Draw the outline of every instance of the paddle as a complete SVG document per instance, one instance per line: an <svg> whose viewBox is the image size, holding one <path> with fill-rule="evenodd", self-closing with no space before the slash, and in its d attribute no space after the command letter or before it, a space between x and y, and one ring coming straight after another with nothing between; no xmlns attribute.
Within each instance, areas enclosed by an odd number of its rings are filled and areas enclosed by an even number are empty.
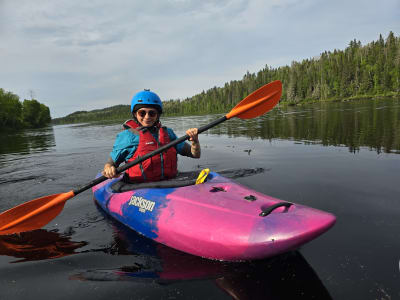
<svg viewBox="0 0 400 300"><path fill-rule="evenodd" d="M108 179L104 175L83 186L65 193L51 195L35 199L12 208L0 214L0 235L11 234L38 229L46 225L58 215L62 210L66 201L86 190ZM208 124L197 129L199 134L231 118L236 117L243 119L250 119L261 115L269 111L279 102L282 91L282 85L280 81L273 81L250 94L239 103L226 115ZM184 141L190 138L187 134L161 147L156 150L118 168L116 173L121 173L127 169Z"/></svg>

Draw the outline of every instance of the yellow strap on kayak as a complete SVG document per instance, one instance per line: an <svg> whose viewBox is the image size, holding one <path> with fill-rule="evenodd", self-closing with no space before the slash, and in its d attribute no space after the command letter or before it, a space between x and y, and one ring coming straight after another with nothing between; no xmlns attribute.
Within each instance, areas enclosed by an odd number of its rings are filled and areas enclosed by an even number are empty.
<svg viewBox="0 0 400 300"><path fill-rule="evenodd" d="M210 169L206 168L207 169L203 169L200 173L197 179L196 180L196 184L200 184L204 182L208 175L210 171Z"/></svg>

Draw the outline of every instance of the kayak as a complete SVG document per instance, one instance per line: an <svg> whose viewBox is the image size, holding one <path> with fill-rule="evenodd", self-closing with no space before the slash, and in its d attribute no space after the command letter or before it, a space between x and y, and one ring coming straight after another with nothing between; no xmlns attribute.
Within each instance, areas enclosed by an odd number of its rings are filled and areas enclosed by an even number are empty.
<svg viewBox="0 0 400 300"><path fill-rule="evenodd" d="M109 215L124 225L148 238L175 249L204 258L229 261L236 261L260 259L269 257L293 250L321 235L334 225L336 218L332 214L302 205L284 201L258 192L240 184L215 172L210 172L203 183L195 184L189 180L184 183L164 181L158 183L136 184L133 190L115 189L121 178L109 179L93 187L94 198L96 203Z"/></svg>

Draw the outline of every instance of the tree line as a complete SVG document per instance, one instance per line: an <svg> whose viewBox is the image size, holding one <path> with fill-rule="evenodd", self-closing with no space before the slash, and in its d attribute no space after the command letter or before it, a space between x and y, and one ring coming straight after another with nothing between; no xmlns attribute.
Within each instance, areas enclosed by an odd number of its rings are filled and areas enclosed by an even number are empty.
<svg viewBox="0 0 400 300"><path fill-rule="evenodd" d="M37 128L45 126L51 122L50 111L48 107L34 99L28 100L21 102L18 95L8 92L1 88L0 89L0 129L13 128L11 129L30 128Z"/></svg>
<svg viewBox="0 0 400 300"><path fill-rule="evenodd" d="M130 105L117 105L102 109L98 109L90 111L78 111L61 118L56 118L52 120L52 123L56 125L61 124L67 124L85 122L103 121L112 120L124 120L131 119Z"/></svg>
<svg viewBox="0 0 400 300"><path fill-rule="evenodd" d="M291 66L272 68L267 66L256 73L246 73L242 80L231 81L222 87L215 87L184 100L172 100L165 103L166 111L173 115L199 114L213 112L226 112L247 95L267 83L274 80L281 80L283 84L283 91L281 102L291 105L313 101L319 101L395 95L400 95L400 38L390 32L385 41L381 34L378 40L362 46L360 41L353 40L345 50L335 50L331 52L326 51L317 58L306 59L301 62L292 62Z"/></svg>
<svg viewBox="0 0 400 300"><path fill-rule="evenodd" d="M355 40L351 41L345 50L326 51L316 58L305 59L301 62L294 62L289 66L274 68L267 65L261 70L256 73L247 72L241 80L234 80L227 83L222 87L215 87L194 96L184 99L171 100L163 102L165 115L169 116L180 115L190 115L227 112L236 105L239 101L258 88L274 80L281 80L283 84L282 104L293 105L317 101L325 101L338 99L373 98L379 96L391 96L400 95L400 39L391 31L385 39L380 35L378 40L363 46L360 41ZM55 119L55 124L130 118L130 105L118 105L101 110L76 112L63 118Z"/></svg>

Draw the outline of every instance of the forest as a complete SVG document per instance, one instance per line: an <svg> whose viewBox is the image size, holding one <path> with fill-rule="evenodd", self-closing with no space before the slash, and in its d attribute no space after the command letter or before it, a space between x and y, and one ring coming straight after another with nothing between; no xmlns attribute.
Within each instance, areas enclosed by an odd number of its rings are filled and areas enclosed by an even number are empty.
<svg viewBox="0 0 400 300"><path fill-rule="evenodd" d="M9 129L34 128L38 128L46 126L51 122L50 111L48 107L34 99L29 100L25 100L21 103L18 95L8 92L1 88L0 89L0 130Z"/></svg>
<svg viewBox="0 0 400 300"><path fill-rule="evenodd" d="M241 80L235 80L228 82L222 87L214 87L201 93L185 99L176 99L164 101L164 112L166 116L181 115L193 115L213 113L223 113L227 112L246 96L263 85L274 80L281 80L283 84L283 90L281 105L299 105L312 102L321 101L344 100L396 96L400 96L400 37L396 37L391 31L385 39L380 35L378 39L365 45L355 39L351 41L346 49L342 50L326 51L317 57L306 59L300 62L292 62L290 66L274 68L267 65L261 70L256 73L247 72ZM54 119L53 124L71 123L104 120L121 119L130 119L130 105L117 105L108 108L91 111L79 111L62 118Z"/></svg>
<svg viewBox="0 0 400 300"><path fill-rule="evenodd" d="M373 98L379 96L389 96L400 95L400 38L390 32L385 41L381 34L378 40L362 46L360 41L353 40L345 50L337 50L322 53L318 58L306 59L301 62L292 62L291 66L273 68L266 66L256 73L246 73L242 80L231 81L222 87L215 87L185 100L172 100L165 103L166 113L174 115L199 114L211 112L226 112L247 95L268 82L279 79L283 84L283 91L281 103L289 105L301 104L306 102L363 98Z"/></svg>

